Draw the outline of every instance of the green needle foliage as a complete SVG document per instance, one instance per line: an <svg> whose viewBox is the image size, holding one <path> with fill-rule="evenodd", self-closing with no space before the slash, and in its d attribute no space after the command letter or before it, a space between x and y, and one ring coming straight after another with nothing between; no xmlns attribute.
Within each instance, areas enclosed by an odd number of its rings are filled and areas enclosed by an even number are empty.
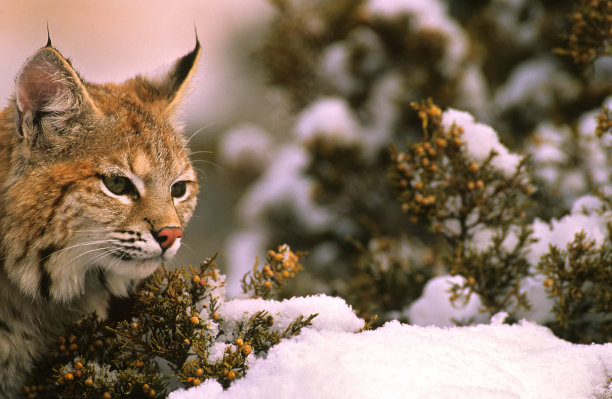
<svg viewBox="0 0 612 399"><path fill-rule="evenodd" d="M577 234L573 242L569 243L564 250L551 245L550 252L541 259L539 268L547 277L544 283L548 288L555 302L553 310L556 316L556 321L550 325L557 335L572 341L585 343L598 342L610 342L612 338L612 240L612 226L609 226L608 237L602 245L598 245L594 240L588 240L584 233Z"/></svg>
<svg viewBox="0 0 612 399"><path fill-rule="evenodd" d="M160 270L147 279L135 295L135 306L132 318L118 323L105 322L94 314L87 317L68 329L66 335L58 338L56 347L41 361L24 388L24 397L32 398L164 398L170 388L197 386L206 379L213 378L227 388L232 381L245 375L248 368L247 356L264 356L270 348L284 339L299 334L302 328L309 326L316 314L305 317L299 317L283 330L279 331L272 316L263 311L257 312L246 321L237 323L234 330L223 331L235 324L225 322L219 311L223 298L224 277L220 274L213 257L204 261L196 268L169 270ZM294 253L284 244L276 251L270 251L269 265L274 268L276 280L268 278L266 266L253 269L254 277L243 278L254 297L274 298L272 290L267 290L266 282L274 281L274 288L278 289L301 269L299 262L301 255ZM212 349L221 345L222 356L211 357Z"/></svg>
<svg viewBox="0 0 612 399"><path fill-rule="evenodd" d="M452 286L453 300L463 295L479 294L485 311L491 314L511 309L513 303L516 307L529 308L526 298L520 291L520 280L529 274L529 264L525 258L527 246L532 243L530 231L527 227L525 210L528 204L528 196L535 190L529 183L524 159L517 167L515 172L508 177L490 163L498 155L493 152L481 163L477 163L469 158L462 137L464 133L463 127L454 125L447 129L442 126L442 111L431 101L413 105L422 121L423 131L423 140L410 144L404 153L393 148L391 155L393 162L389 172L389 177L395 187L402 211L410 216L413 223L424 223L435 233L443 238L447 245L443 247L445 259L452 275L459 274L465 278L465 284ZM491 231L490 245L483 249L477 248L473 243L475 235L483 231ZM515 241L511 246L506 241Z"/></svg>

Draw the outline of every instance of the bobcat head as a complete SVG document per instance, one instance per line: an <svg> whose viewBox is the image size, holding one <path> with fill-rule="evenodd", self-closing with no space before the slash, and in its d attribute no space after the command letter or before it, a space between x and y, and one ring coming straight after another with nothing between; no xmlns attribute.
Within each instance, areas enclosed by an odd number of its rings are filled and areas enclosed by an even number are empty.
<svg viewBox="0 0 612 399"><path fill-rule="evenodd" d="M176 123L175 114L199 58L200 46L196 39L196 49L176 61L170 72L160 79L152 80L139 76L120 84L96 84L85 81L50 43L27 60L17 77L14 95L9 105L0 115L0 224L3 233L0 239L3 266L7 276L24 294L33 299L68 303L97 290L120 296L126 295L136 281L147 276L176 253L180 245L183 229L194 211L198 189L196 174L190 161L185 139Z"/></svg>

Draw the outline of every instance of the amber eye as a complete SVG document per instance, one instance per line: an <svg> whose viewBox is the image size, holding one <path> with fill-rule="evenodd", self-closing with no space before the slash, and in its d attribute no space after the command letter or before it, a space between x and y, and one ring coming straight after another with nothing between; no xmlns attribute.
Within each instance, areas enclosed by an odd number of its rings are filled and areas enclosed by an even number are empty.
<svg viewBox="0 0 612 399"><path fill-rule="evenodd" d="M116 195L137 195L137 191L130 179L124 176L116 175L111 175L109 176L102 176L102 180L103 182L110 192Z"/></svg>
<svg viewBox="0 0 612 399"><path fill-rule="evenodd" d="M171 188L171 195L172 197L177 198L183 197L186 193L187 185L185 181L179 181L175 183L174 183Z"/></svg>

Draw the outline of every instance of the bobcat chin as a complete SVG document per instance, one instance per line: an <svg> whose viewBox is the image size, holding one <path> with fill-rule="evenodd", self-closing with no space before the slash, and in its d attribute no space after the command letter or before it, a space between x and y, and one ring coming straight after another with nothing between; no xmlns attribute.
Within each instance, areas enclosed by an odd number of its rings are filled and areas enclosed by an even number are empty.
<svg viewBox="0 0 612 399"><path fill-rule="evenodd" d="M37 359L66 325L93 311L104 317L110 296L126 296L137 283L174 255L179 248L183 229L194 211L198 189L196 174L191 164L185 138L181 134L175 118L177 105L181 102L200 55L200 46L196 39L195 49L175 62L169 73L155 81L138 76L120 84L96 84L85 81L50 42L26 61L17 76L14 93L7 107L0 112L0 270L0 398L14 398L20 391L25 377Z"/></svg>

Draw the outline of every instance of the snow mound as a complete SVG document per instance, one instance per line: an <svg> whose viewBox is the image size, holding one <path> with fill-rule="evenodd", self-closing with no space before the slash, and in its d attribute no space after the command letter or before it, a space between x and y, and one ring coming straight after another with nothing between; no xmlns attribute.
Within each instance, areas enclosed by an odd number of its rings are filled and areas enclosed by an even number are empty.
<svg viewBox="0 0 612 399"><path fill-rule="evenodd" d="M321 294L316 296L302 297L296 297L282 301L258 299L236 299L223 303L219 312L222 319L227 320L231 323L245 322L258 311L267 311L274 319L274 329L283 330L300 315L306 318L312 314L319 314L312 321L312 328L318 330L354 332L364 327L364 321L358 318L342 298L328 296ZM225 330L235 330L234 326Z"/></svg>
<svg viewBox="0 0 612 399"><path fill-rule="evenodd" d="M476 162L482 162L487 159L492 150L498 155L492 159L491 164L503 172L505 176L509 177L513 175L522 158L520 155L512 153L500 142L497 134L494 129L487 125L475 122L474 117L469 113L449 108L443 115L442 120L442 126L447 130L451 128L453 124L463 127L464 133L460 138L465 142L468 155Z"/></svg>
<svg viewBox="0 0 612 399"><path fill-rule="evenodd" d="M199 387L172 393L170 399L290 398L295 399L416 398L490 398L509 399L552 398L579 399L604 397L612 370L612 344L600 345L575 345L555 337L548 329L529 322L512 325L504 325L498 324L448 328L410 326L394 321L376 330L357 334L344 332L307 329L294 339L284 341L272 349L266 359L256 359L245 377L235 382L225 392L215 380L208 380Z"/></svg>

